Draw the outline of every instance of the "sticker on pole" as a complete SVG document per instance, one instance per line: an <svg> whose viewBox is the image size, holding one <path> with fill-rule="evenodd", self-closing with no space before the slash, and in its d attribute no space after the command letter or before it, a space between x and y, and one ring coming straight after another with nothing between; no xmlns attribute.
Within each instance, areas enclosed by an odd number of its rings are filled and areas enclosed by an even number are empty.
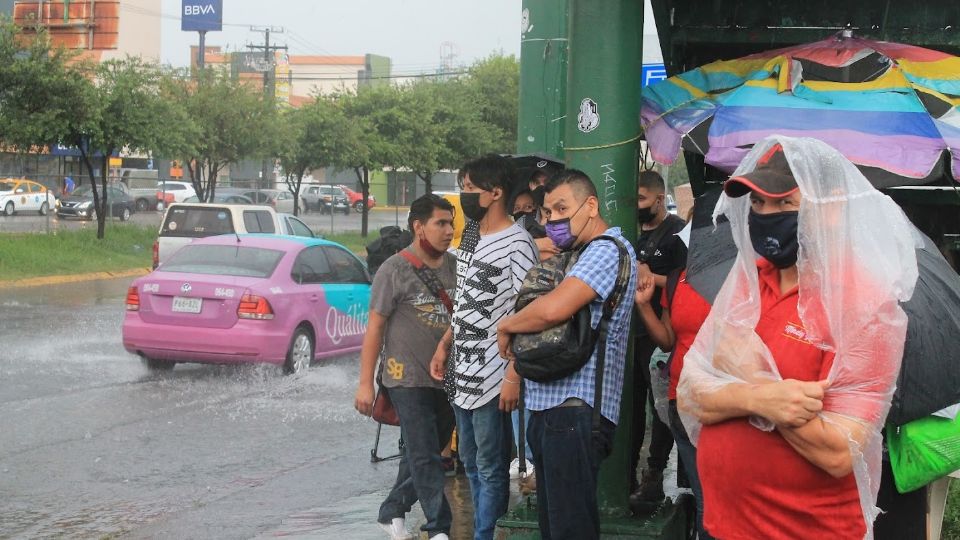
<svg viewBox="0 0 960 540"><path fill-rule="evenodd" d="M529 8L523 8L521 16L521 35L525 34L532 30L532 25L530 21L530 12Z"/></svg>
<svg viewBox="0 0 960 540"><path fill-rule="evenodd" d="M584 98L581 103L580 107L580 111L578 115L578 129L584 133L588 133L597 128L599 124L598 105L595 101L590 98Z"/></svg>

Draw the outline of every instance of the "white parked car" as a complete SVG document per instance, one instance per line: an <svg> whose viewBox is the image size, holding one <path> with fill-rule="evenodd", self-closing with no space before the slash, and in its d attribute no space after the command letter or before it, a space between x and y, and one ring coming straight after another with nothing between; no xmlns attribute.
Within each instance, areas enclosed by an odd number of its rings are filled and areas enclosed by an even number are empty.
<svg viewBox="0 0 960 540"><path fill-rule="evenodd" d="M56 198L53 192L43 185L32 181L20 179L6 179L0 181L0 212L6 216L11 216L18 212L37 212L42 215L46 215L56 204Z"/></svg>
<svg viewBox="0 0 960 540"><path fill-rule="evenodd" d="M156 195L158 203L158 208L165 207L176 202L182 202L189 197L196 196L196 192L193 186L190 182L173 181L166 181L157 183L157 190Z"/></svg>
<svg viewBox="0 0 960 540"><path fill-rule="evenodd" d="M181 247L191 242L195 239L224 234L240 234L257 233L312 237L316 236L303 221L290 214L278 213L269 207L258 205L202 203L175 203L168 207L160 226L158 237L153 246L153 264L155 268Z"/></svg>

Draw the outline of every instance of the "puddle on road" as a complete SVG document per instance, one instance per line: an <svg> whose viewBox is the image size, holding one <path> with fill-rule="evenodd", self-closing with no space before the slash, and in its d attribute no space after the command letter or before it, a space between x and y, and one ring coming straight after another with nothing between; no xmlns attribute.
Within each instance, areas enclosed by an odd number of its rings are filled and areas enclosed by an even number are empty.
<svg viewBox="0 0 960 540"><path fill-rule="evenodd" d="M348 538L352 540L382 540L386 535L376 522L379 507L389 492L389 486L385 486L382 490L337 501L330 505L293 514L282 520L280 525L257 536L259 540L274 538L288 538L318 540L338 540ZM469 540L473 538L473 514L468 482L464 475L447 478L446 493L454 517L450 536L451 540ZM418 502L406 516L407 529L416 534L426 521ZM420 532L419 538L427 539L426 533Z"/></svg>

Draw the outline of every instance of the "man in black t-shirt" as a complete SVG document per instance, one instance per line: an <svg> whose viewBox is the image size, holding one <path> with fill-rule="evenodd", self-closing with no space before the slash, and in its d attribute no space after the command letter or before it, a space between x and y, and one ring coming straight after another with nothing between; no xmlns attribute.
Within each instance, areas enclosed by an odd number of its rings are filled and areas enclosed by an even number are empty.
<svg viewBox="0 0 960 540"><path fill-rule="evenodd" d="M662 484L663 470L666 466L674 441L669 427L654 414L651 423L651 437L647 467L643 472L640 483L636 484L636 471L645 434L646 422L646 402L654 403L650 385L650 374L649 365L655 346L646 334L646 330L639 324L635 346L633 434L631 444L631 508L638 513L654 510L664 499ZM667 212L665 201L665 182L659 174L653 171L642 171L638 179L638 218L640 233L636 247L638 262L638 280L652 273L657 287L653 297L659 299L669 273L686 265L687 247L677 234L687 225L684 220ZM659 301L653 304L659 317L661 309Z"/></svg>

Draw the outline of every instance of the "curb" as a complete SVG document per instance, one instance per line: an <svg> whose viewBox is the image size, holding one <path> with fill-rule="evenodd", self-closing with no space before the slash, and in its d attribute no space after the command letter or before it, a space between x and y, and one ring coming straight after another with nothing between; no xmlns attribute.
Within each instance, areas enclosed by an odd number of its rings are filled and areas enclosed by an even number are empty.
<svg viewBox="0 0 960 540"><path fill-rule="evenodd" d="M145 275L153 271L148 268L137 268L131 270L112 272L97 272L71 275L47 276L14 280L0 281L0 289L11 288L20 288L62 284L95 280L128 277L137 277Z"/></svg>

